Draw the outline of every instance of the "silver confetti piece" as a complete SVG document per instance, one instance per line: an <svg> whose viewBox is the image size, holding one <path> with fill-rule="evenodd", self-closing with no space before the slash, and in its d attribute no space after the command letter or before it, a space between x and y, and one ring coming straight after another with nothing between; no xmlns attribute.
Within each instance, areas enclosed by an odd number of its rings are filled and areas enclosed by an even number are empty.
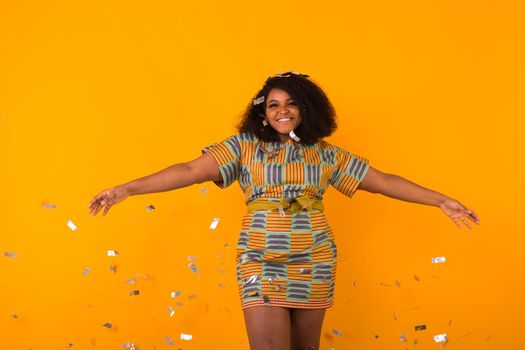
<svg viewBox="0 0 525 350"><path fill-rule="evenodd" d="M407 338L406 334L400 334L400 340L402 343L406 343L408 341Z"/></svg>
<svg viewBox="0 0 525 350"><path fill-rule="evenodd" d="M117 256L119 255L118 251L114 250L107 250L107 256Z"/></svg>
<svg viewBox="0 0 525 350"><path fill-rule="evenodd" d="M110 270L112 273L116 273L117 266L112 264L110 266Z"/></svg>
<svg viewBox="0 0 525 350"><path fill-rule="evenodd" d="M67 225L72 231L76 231L77 230L77 226L70 220L67 221Z"/></svg>
<svg viewBox="0 0 525 350"><path fill-rule="evenodd" d="M285 217L285 212L282 205L280 203L278 207L280 217L283 218Z"/></svg>
<svg viewBox="0 0 525 350"><path fill-rule="evenodd" d="M130 296L139 295L140 293L140 291L138 290L131 290L129 293Z"/></svg>
<svg viewBox="0 0 525 350"><path fill-rule="evenodd" d="M91 272L91 268L87 267L86 266L83 270L82 274L85 276L86 276Z"/></svg>
<svg viewBox="0 0 525 350"><path fill-rule="evenodd" d="M151 212L156 209L155 208L153 205L148 205L146 208L148 212Z"/></svg>
<svg viewBox="0 0 525 350"><path fill-rule="evenodd" d="M225 287L224 284L220 283L219 285L218 283L218 287L222 289L226 288Z"/></svg>
<svg viewBox="0 0 525 350"><path fill-rule="evenodd" d="M299 142L301 139L295 134L293 130L291 131L290 131L289 135L295 142Z"/></svg>
<svg viewBox="0 0 525 350"><path fill-rule="evenodd" d="M127 342L122 345L122 346L124 349L135 350L136 350L134 344L129 342Z"/></svg>
<svg viewBox="0 0 525 350"><path fill-rule="evenodd" d="M170 306L169 305L168 310L169 316L171 317L173 316L175 312L173 308Z"/></svg>
<svg viewBox="0 0 525 350"><path fill-rule="evenodd" d="M135 284L136 282L136 278L134 278L136 277L132 278L126 281L127 284Z"/></svg>
<svg viewBox="0 0 525 350"><path fill-rule="evenodd" d="M332 329L332 333L337 336L340 337L344 336L343 335L343 332L340 331L336 329Z"/></svg>
<svg viewBox="0 0 525 350"><path fill-rule="evenodd" d="M5 250L4 255L5 257L12 258L17 258L17 253L13 252L6 252Z"/></svg>
<svg viewBox="0 0 525 350"><path fill-rule="evenodd" d="M426 330L426 326L424 323L423 325L419 325L415 326L415 331L417 331Z"/></svg>
<svg viewBox="0 0 525 350"><path fill-rule="evenodd" d="M181 340L185 340L187 341L192 340L192 335L188 334L181 333L180 338L181 336Z"/></svg>
<svg viewBox="0 0 525 350"><path fill-rule="evenodd" d="M219 222L219 218L217 217L215 217L212 222L209 228L212 230L215 230Z"/></svg>
<svg viewBox="0 0 525 350"><path fill-rule="evenodd" d="M175 291L171 292L171 298L174 298L182 294L182 291Z"/></svg>
<svg viewBox="0 0 525 350"><path fill-rule="evenodd" d="M253 100L253 105L257 105L263 102L264 102L265 98L265 96L262 96L258 98Z"/></svg>
<svg viewBox="0 0 525 350"><path fill-rule="evenodd" d="M48 209L52 209L56 208L56 204L50 203L44 203L42 206L42 208Z"/></svg>
<svg viewBox="0 0 525 350"><path fill-rule="evenodd" d="M197 257L195 256L188 256L188 261L192 261L192 262L197 260Z"/></svg>
<svg viewBox="0 0 525 350"><path fill-rule="evenodd" d="M260 281L261 280L260 275L253 275L246 279L244 284L247 285L254 284Z"/></svg>
<svg viewBox="0 0 525 350"><path fill-rule="evenodd" d="M183 305L183 303L181 302L177 302L174 304L178 307L182 307Z"/></svg>
<svg viewBox="0 0 525 350"><path fill-rule="evenodd" d="M143 279L147 279L147 275L138 273L137 272L136 277L138 277Z"/></svg>
<svg viewBox="0 0 525 350"><path fill-rule="evenodd" d="M198 297L198 295L196 294L192 294L187 297L189 298L187 299L192 300Z"/></svg>
<svg viewBox="0 0 525 350"><path fill-rule="evenodd" d="M204 187L201 187L200 189L200 193L202 194L206 194L204 195L208 194L208 189Z"/></svg>
<svg viewBox="0 0 525 350"><path fill-rule="evenodd" d="M299 274L311 274L311 269L304 268L300 268L298 271Z"/></svg>
<svg viewBox="0 0 525 350"><path fill-rule="evenodd" d="M448 342L447 335L446 333L442 333L444 334L440 334L436 335L433 337L435 342Z"/></svg>
<svg viewBox="0 0 525 350"><path fill-rule="evenodd" d="M112 328L112 324L108 322L107 322L103 324L103 327L110 328L111 329Z"/></svg>
<svg viewBox="0 0 525 350"><path fill-rule="evenodd" d="M194 273L198 273L199 271L199 270L196 265L193 264L193 263L189 263L191 264L188 264L188 266Z"/></svg>
<svg viewBox="0 0 525 350"><path fill-rule="evenodd" d="M170 337L166 336L165 338L164 336L164 340L171 346L175 345L174 344L174 342Z"/></svg>
<svg viewBox="0 0 525 350"><path fill-rule="evenodd" d="M432 259L432 263L444 263L446 260L447 259L443 256L439 257L433 257Z"/></svg>

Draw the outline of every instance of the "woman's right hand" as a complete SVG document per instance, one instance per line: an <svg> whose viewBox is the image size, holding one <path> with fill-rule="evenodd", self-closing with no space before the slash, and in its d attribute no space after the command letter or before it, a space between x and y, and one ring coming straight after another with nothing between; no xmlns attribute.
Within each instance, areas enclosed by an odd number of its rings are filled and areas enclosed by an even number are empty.
<svg viewBox="0 0 525 350"><path fill-rule="evenodd" d="M111 207L127 198L129 194L125 186L121 185L104 190L95 196L88 205L89 213L94 216L105 206L104 210L102 215L105 216Z"/></svg>

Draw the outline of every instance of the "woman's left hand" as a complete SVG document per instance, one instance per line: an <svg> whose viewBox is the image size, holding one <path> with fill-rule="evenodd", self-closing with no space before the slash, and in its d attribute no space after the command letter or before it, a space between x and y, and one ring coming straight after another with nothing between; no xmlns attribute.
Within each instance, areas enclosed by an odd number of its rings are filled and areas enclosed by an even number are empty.
<svg viewBox="0 0 525 350"><path fill-rule="evenodd" d="M440 209L448 216L451 218L458 227L458 228L462 228L461 223L462 221L468 228L472 228L471 224L467 220L467 218L473 222L479 225L480 224L480 220L477 214L470 209L464 206L459 202L453 199L449 198L439 204Z"/></svg>

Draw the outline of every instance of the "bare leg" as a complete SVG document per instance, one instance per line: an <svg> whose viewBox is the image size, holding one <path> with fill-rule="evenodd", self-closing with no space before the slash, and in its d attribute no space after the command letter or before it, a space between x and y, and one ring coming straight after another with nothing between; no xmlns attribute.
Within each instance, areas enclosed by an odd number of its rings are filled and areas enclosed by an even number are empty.
<svg viewBox="0 0 525 350"><path fill-rule="evenodd" d="M326 309L290 309L292 333L292 350L315 350L319 349L320 338L321 334L322 326Z"/></svg>
<svg viewBox="0 0 525 350"><path fill-rule="evenodd" d="M290 350L290 335L291 331L290 324L290 312L287 308L268 306L257 306L244 309L244 317L251 350Z"/></svg>

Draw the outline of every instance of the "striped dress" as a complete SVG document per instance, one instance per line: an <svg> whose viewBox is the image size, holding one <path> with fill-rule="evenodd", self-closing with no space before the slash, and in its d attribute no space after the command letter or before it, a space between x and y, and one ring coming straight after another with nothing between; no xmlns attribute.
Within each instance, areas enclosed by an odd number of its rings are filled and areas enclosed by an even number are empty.
<svg viewBox="0 0 525 350"><path fill-rule="evenodd" d="M262 305L295 308L325 308L333 306L337 251L332 231L323 211L285 212L284 218L278 211L258 210L245 213L242 219L242 226L236 249L237 275L238 287L242 308ZM352 197L369 168L369 160L324 141L311 145L305 145L289 140L285 143L259 141L254 133L240 133L202 149L217 161L223 179L214 183L221 188L226 188L237 180L245 196L245 203L262 198L269 201L279 201L282 196L289 199L305 195L321 200L329 184L348 197Z"/></svg>

